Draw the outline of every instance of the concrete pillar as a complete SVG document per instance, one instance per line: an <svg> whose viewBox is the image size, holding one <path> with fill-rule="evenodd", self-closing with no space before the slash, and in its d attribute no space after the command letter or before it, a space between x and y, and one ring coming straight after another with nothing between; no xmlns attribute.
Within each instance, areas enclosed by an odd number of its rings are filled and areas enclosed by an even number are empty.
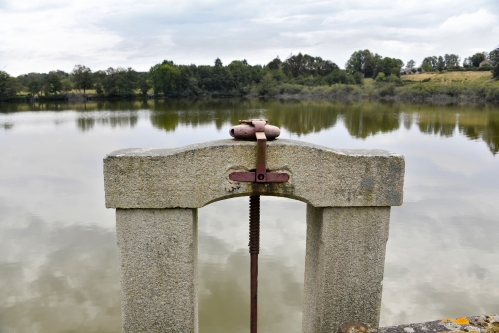
<svg viewBox="0 0 499 333"><path fill-rule="evenodd" d="M198 332L197 265L197 209L189 209L173 208L171 209L116 209L117 235L121 268L121 286L123 329L125 333L139 332L143 333L150 332L194 333Z"/></svg>
<svg viewBox="0 0 499 333"><path fill-rule="evenodd" d="M124 332L197 332L197 209L215 201L241 196L258 195L281 196L307 202L307 238L303 317L303 333L335 333L340 322L355 320L378 327L383 274L385 246L387 240L390 206L402 205L405 161L401 155L379 150L356 150L334 149L303 142L282 139L267 142L267 167L269 171L287 172L291 178L285 183L253 183L232 181L229 176L232 172L253 170L256 164L256 145L255 141L223 140L170 149L153 149L137 148L115 151L104 158L104 172L106 207L116 209L118 244L120 253L123 324Z"/></svg>
<svg viewBox="0 0 499 333"><path fill-rule="evenodd" d="M390 207L333 207L317 208L307 204L307 229L304 298L302 333L324 333L336 332L339 324L353 320L371 324L372 327L378 327L380 311L383 274L384 268L385 247L388 239Z"/></svg>

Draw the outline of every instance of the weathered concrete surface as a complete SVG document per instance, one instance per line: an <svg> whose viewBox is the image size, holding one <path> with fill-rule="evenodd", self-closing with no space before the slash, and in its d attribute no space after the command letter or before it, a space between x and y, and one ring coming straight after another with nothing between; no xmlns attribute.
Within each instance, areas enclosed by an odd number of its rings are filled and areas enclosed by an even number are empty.
<svg viewBox="0 0 499 333"><path fill-rule="evenodd" d="M117 208L117 230L121 267L122 304L124 332L197 332L197 208L218 200L234 197L260 194L282 196L307 202L307 239L303 319L303 332L318 333L335 332L341 322L356 320L377 327L379 320L385 250L387 240L390 206L402 204L405 163L402 156L379 150L338 150L292 140L277 140L267 143L267 168L271 171L287 172L291 177L288 183L258 184L229 181L230 172L253 170L256 165L256 142L221 140L174 149L125 149L109 154L104 160L106 207Z"/></svg>
<svg viewBox="0 0 499 333"><path fill-rule="evenodd" d="M378 328L377 333L447 333L451 332L456 333L499 333L499 315L485 315L483 316L476 316L453 319L454 318L446 318L439 320L422 323L412 324L407 324L395 326Z"/></svg>
<svg viewBox="0 0 499 333"><path fill-rule="evenodd" d="M117 225L117 238L121 268L121 292L122 302L123 332L127 333L146 332L163 332L194 333L198 331L197 268L197 209L116 209Z"/></svg>
<svg viewBox="0 0 499 333"><path fill-rule="evenodd" d="M308 204L307 209L307 231L302 332L306 333L325 332L336 332L340 323L353 320L369 324L374 328L378 328L380 311L385 252L386 243L388 239L390 207L316 208Z"/></svg>
<svg viewBox="0 0 499 333"><path fill-rule="evenodd" d="M256 168L256 143L248 141L226 140L215 141L173 149L126 149L113 152L104 159L104 169L106 208L198 208L215 201L237 196L244 196L252 194L284 196L306 202L316 207L349 206L388 206L401 205L403 197L404 163L403 156L380 150L339 150L297 141L283 139L268 142L267 155L267 168L271 171L289 172L291 180L287 183L257 184L229 181L228 174L234 171L246 171Z"/></svg>

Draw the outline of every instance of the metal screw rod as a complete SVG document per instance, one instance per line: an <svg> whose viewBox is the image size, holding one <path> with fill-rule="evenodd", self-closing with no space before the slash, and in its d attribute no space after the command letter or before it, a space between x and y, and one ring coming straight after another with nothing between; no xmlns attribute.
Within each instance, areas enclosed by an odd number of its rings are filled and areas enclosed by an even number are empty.
<svg viewBox="0 0 499 333"><path fill-rule="evenodd" d="M251 310L250 313L250 333L257 333L257 311L258 267L258 263L260 227L260 195L255 196L250 196L250 214L249 218L250 222L249 229L249 250L251 257L251 268L250 306Z"/></svg>

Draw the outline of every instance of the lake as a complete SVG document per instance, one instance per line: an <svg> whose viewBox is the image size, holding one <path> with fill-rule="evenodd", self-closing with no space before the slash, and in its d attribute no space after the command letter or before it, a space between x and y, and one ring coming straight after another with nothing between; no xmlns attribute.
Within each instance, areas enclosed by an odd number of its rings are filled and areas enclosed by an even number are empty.
<svg viewBox="0 0 499 333"><path fill-rule="evenodd" d="M240 119L264 117L281 128L281 138L300 140L335 148L383 149L404 155L406 161L404 204L391 210L390 237L387 245L381 320L383 326L453 317L499 313L499 108L492 106L448 106L370 102L343 103L327 101L216 99L212 100L174 100L119 102L97 102L82 104L0 104L0 332L121 332L118 255L115 231L115 211L104 207L103 156L117 149L136 147L177 147L199 142L229 138L229 128ZM220 201L199 209L199 325L201 333L222 332L248 332L249 326L248 197ZM262 197L259 284L259 332L301 332L301 318L306 232L305 203L279 197Z"/></svg>

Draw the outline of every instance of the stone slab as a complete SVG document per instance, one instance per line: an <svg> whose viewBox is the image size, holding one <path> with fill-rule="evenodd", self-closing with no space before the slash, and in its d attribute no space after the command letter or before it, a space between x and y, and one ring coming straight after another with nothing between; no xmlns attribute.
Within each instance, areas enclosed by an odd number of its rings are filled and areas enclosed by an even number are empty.
<svg viewBox="0 0 499 333"><path fill-rule="evenodd" d="M402 204L405 161L403 156L382 150L356 150L334 149L299 141L280 139L268 142L267 155L267 170L285 172L291 176L288 183L255 184L231 181L228 177L231 172L255 170L256 164L256 142L229 139L209 142L171 149L126 149L115 151L104 158L104 173L106 208L199 208L212 202L238 196L259 195L282 196L299 200L318 207L379 206L396 206Z"/></svg>

